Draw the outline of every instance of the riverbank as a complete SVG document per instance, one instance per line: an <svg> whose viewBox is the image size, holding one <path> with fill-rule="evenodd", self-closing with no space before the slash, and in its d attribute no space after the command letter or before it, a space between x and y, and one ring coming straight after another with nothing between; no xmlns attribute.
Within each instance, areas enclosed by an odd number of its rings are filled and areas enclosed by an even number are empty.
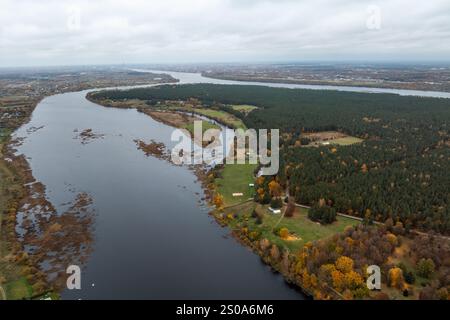
<svg viewBox="0 0 450 320"><path fill-rule="evenodd" d="M2 277L1 281L4 287L6 298L14 300L19 299L26 299L44 294L49 291L49 286L43 273L39 271L36 262L32 260L23 248L23 244L18 239L16 232L16 225L17 215L25 199L31 199L35 187L41 188L35 181L25 157L15 155L15 150L13 146L16 142L12 141L8 137L0 146L1 150L0 167L0 183L1 213L2 213L0 233L0 269Z"/></svg>
<svg viewBox="0 0 450 320"><path fill-rule="evenodd" d="M30 197L29 189L24 185L35 180L31 174L31 170L24 156L16 156L14 146L21 141L13 141L11 136L13 131L30 120L32 113L37 105L42 101L43 97L37 97L27 101L28 107L14 105L11 109L6 109L9 112L20 108L18 119L9 117L10 121L5 125L8 129L0 138L0 284L3 288L5 299L18 299L31 298L36 291L43 291L42 287L43 279L42 274L37 274L37 269L23 249L17 238L15 228L16 224L17 214L20 208L20 202L25 198ZM2 113L5 109L1 109Z"/></svg>

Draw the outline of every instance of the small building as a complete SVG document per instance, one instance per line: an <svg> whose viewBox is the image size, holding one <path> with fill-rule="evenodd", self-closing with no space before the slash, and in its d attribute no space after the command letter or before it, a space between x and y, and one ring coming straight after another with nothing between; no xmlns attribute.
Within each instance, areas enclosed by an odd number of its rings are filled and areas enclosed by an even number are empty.
<svg viewBox="0 0 450 320"><path fill-rule="evenodd" d="M235 197L242 197L243 195L243 193L232 193L232 196Z"/></svg>
<svg viewBox="0 0 450 320"><path fill-rule="evenodd" d="M254 187L256 185L254 183L250 183L249 186L250 187Z"/></svg>

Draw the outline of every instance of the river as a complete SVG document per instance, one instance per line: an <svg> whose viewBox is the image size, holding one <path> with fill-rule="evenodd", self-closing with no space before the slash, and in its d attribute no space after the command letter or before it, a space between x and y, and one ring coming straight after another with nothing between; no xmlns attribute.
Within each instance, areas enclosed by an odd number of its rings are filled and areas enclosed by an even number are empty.
<svg viewBox="0 0 450 320"><path fill-rule="evenodd" d="M216 79L203 76L199 73L171 72L173 71L161 71L141 69L133 69L134 71L145 72L164 73L169 74L180 80L180 84L185 83L203 83L245 85L254 85L278 88L303 89L316 90L329 90L350 92L369 93L385 93L396 94L404 96L432 97L439 98L450 98L450 92L430 91L400 89L380 88L345 86L321 85L291 84L278 83L260 82L238 81Z"/></svg>
<svg viewBox="0 0 450 320"><path fill-rule="evenodd" d="M257 256L230 236L228 229L220 227L208 213L209 209L202 200L203 192L193 172L184 167L177 167L163 160L145 156L136 146L134 139L153 140L172 146L170 139L173 129L133 109L127 110L101 107L85 99L89 90L54 95L43 99L34 110L31 120L16 131L14 137L24 139L17 152L26 156L35 178L46 186L46 197L55 206L59 213L67 209L67 204L80 192L86 193L93 199L92 208L95 212L92 251L82 269L81 290L62 290L62 299L304 299L303 295L285 283L282 276L271 271ZM85 144L75 136L86 128L104 136Z"/></svg>

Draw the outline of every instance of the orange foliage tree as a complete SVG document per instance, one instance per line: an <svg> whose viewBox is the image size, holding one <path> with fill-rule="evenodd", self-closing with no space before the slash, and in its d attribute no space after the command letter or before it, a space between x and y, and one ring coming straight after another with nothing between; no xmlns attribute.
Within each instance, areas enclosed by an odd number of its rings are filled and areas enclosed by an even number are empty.
<svg viewBox="0 0 450 320"><path fill-rule="evenodd" d="M283 239L287 239L289 236L289 230L286 228L281 228L279 232L280 237Z"/></svg>
<svg viewBox="0 0 450 320"><path fill-rule="evenodd" d="M221 194L217 193L214 198L213 201L216 207L220 209L221 208L223 208L224 203L223 196Z"/></svg>
<svg viewBox="0 0 450 320"><path fill-rule="evenodd" d="M348 257L344 256L340 256L336 261L336 268L343 273L347 273L353 270L353 267L354 263L352 259Z"/></svg>
<svg viewBox="0 0 450 320"><path fill-rule="evenodd" d="M282 192L282 188L278 182L274 180L273 180L268 184L270 192L273 197L280 197Z"/></svg>
<svg viewBox="0 0 450 320"><path fill-rule="evenodd" d="M388 274L389 278L389 284L390 286L398 289L402 289L404 286L404 282L403 273L401 269L397 267L395 267L390 269Z"/></svg>

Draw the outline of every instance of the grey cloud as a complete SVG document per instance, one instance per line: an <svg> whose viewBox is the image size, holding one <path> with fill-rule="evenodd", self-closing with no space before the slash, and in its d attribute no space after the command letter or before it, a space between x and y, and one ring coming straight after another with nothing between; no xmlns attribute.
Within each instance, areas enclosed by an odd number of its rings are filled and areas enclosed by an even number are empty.
<svg viewBox="0 0 450 320"><path fill-rule="evenodd" d="M289 0L278 1L240 0L163 0L159 1L83 0L64 1L48 0L0 0L0 66L95 63L135 63L240 61L324 59L400 59L407 57L413 59L448 59L450 52L450 2L446 0L373 0L315 0L311 1ZM366 27L368 5L377 5L381 11L381 30L371 30ZM80 28L73 27L73 16L79 10L80 14Z"/></svg>

